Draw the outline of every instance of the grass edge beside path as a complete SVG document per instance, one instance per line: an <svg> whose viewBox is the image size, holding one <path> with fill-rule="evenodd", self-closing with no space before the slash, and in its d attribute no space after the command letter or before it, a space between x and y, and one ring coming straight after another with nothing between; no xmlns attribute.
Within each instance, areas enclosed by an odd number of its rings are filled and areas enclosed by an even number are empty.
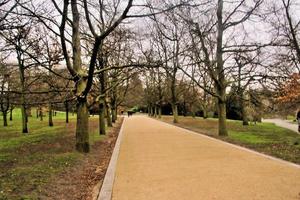
<svg viewBox="0 0 300 200"><path fill-rule="evenodd" d="M114 140L117 135L118 127L123 123L121 117L114 126L108 129L106 136L100 136L98 132L98 116L90 117L90 133L91 153L86 155L81 154L75 151L75 120L76 116L70 116L70 123L65 125L64 118L64 114L60 113L53 117L54 123L53 127L48 127L47 116L45 116L43 121L33 116L29 118L29 134L25 135L20 132L21 128L20 109L15 109L13 113L13 121L9 121L9 127L0 126L0 200L8 199L12 200L16 199L41 199L41 196L52 199L57 196L63 195L64 191L62 191L65 186L65 191L74 189L76 187L71 185L76 185L77 189L71 192L66 192L69 198L59 198L62 199L81 199L74 196L78 195L88 195L87 187L80 187L82 180L77 177L89 170L87 176L83 175L85 183L91 180L99 182L103 175L106 165L110 158L111 149L113 149L114 144ZM57 181L61 178L62 174L67 174L71 177L74 176L76 180L67 180L66 176L63 184L61 182L61 189L57 188L51 188L50 185L60 185ZM73 170L73 175L67 171L76 168L79 170ZM93 166L84 167L87 162ZM93 168L97 168L97 173Z"/></svg>
<svg viewBox="0 0 300 200"><path fill-rule="evenodd" d="M221 140L229 143L237 145L271 156L294 163L300 165L300 135L290 130L276 126L275 124L269 123L265 123L251 124L248 126L243 126L241 121L231 120L227 121L229 133L228 137L217 136L217 120L213 119L207 119L205 120L201 118L183 117L179 117L179 123L176 124L172 123L172 117L168 116L163 116L160 120L167 123L183 128Z"/></svg>

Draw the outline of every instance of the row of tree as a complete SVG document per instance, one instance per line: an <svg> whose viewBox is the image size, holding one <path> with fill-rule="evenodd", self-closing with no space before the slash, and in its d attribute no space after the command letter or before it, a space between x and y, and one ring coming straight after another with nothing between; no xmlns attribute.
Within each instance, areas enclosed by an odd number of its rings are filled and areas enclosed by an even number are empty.
<svg viewBox="0 0 300 200"><path fill-rule="evenodd" d="M99 133L105 135L105 124L110 126L116 121L118 109L121 105L134 106L138 102L143 107L147 107L149 114L159 116L163 113L173 113L174 123L178 123L178 115L190 113L195 116L198 110L207 119L209 111L216 111L219 121L219 135L227 136L226 120L228 116L227 109L234 107L232 101L236 100L244 126L248 124L250 110L254 113L261 108L261 93L268 95L271 90L278 92L278 100L286 99L288 85L295 83L293 74L299 74L300 50L298 40L299 20L296 14L297 4L292 0L267 0L244 0L229 2L222 0L209 1L201 0L170 1L152 0L141 2L114 0L63 0L39 1L5 0L0 3L1 91L0 107L4 117L16 106L21 107L22 115L23 133L27 133L28 111L31 106L41 107L46 105L49 116L49 125L53 126L52 109L65 109L67 114L70 106L74 104L77 115L76 128L76 149L81 152L89 152L88 120L90 112L99 112ZM164 111L166 104L171 108L170 112ZM292 83L286 84L290 78Z"/></svg>
<svg viewBox="0 0 300 200"><path fill-rule="evenodd" d="M226 2L222 0L216 1L198 1L196 5L183 7L158 16L151 16L149 22L149 31L146 35L147 44L150 48L143 52L149 61L159 60L163 63L156 69L148 72L146 82L149 111L152 115L155 109L160 116L164 94L163 88L167 88L169 95L168 101L172 106L172 111L174 118L173 122L178 123L178 106L183 102L180 98L180 86L183 82L190 85L189 89L192 95L186 96L184 101L196 102L200 103L203 116L207 118L207 107L216 107L219 124L219 135L224 136L228 135L226 124L226 120L229 115L226 109L239 109L239 116L245 125L249 124L249 119L260 121L264 106L269 113L274 104L282 108L281 102L289 102L290 109L296 110L299 104L298 90L299 86L299 67L300 61L299 52L299 18L295 13L298 7L297 2L292 0L270 1L259 0L255 1L242 0L234 2Z"/></svg>

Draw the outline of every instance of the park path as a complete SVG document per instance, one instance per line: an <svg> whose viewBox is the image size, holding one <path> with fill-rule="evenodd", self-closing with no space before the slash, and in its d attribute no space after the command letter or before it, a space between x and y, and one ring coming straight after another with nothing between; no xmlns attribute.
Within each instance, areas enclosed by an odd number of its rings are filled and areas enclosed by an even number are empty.
<svg viewBox="0 0 300 200"><path fill-rule="evenodd" d="M119 200L220 200L287 200L291 199L300 200L300 169L298 165L294 165L280 160L272 159L250 151L198 134L143 116L133 116L125 120L123 130L123 136L120 149L112 192L112 200Z"/></svg>
<svg viewBox="0 0 300 200"><path fill-rule="evenodd" d="M277 119L263 119L263 122L268 122L273 123L278 126L289 129L298 133L299 133L298 130L298 125L296 124L291 123L285 120L276 118Z"/></svg>

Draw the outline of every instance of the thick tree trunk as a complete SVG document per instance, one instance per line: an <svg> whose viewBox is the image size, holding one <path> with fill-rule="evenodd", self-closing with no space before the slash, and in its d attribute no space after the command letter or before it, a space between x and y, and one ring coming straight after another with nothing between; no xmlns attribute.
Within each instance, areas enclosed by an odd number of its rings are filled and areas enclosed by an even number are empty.
<svg viewBox="0 0 300 200"><path fill-rule="evenodd" d="M219 127L219 131L218 129L219 136L227 136L228 134L226 122L226 105L225 101L221 100L218 100L218 111Z"/></svg>
<svg viewBox="0 0 300 200"><path fill-rule="evenodd" d="M104 135L106 134L105 115L105 109L104 100L102 99L100 99L99 104L99 133L100 135Z"/></svg>
<svg viewBox="0 0 300 200"><path fill-rule="evenodd" d="M48 107L49 111L49 113L48 111L49 115L48 118L49 116L48 123L48 124L51 128L53 126L53 122L52 113L53 115L52 105L53 104L49 103L49 109Z"/></svg>
<svg viewBox="0 0 300 200"><path fill-rule="evenodd" d="M178 123L178 109L177 104L173 104L172 106L173 118L173 123Z"/></svg>
<svg viewBox="0 0 300 200"><path fill-rule="evenodd" d="M6 126L4 127L8 126L7 119L7 112L5 111L2 112L3 116L3 126Z"/></svg>
<svg viewBox="0 0 300 200"><path fill-rule="evenodd" d="M85 99L78 99L77 102L77 114L76 133L76 150L80 152L85 152L85 153L89 152L90 148L89 143L89 123L88 119L89 117L89 113L87 105L87 99L83 98Z"/></svg>
<svg viewBox="0 0 300 200"><path fill-rule="evenodd" d="M157 110L157 106L155 104L154 109L154 117L156 118L158 114Z"/></svg>

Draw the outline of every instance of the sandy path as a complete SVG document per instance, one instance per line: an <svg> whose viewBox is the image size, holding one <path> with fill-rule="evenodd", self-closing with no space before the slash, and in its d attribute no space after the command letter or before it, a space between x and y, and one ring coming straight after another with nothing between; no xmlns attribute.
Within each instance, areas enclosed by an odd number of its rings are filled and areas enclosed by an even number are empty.
<svg viewBox="0 0 300 200"><path fill-rule="evenodd" d="M298 133L299 133L298 130L298 126L297 124L289 123L288 121L280 119L263 119L263 122L268 122L273 123L278 126L289 129Z"/></svg>
<svg viewBox="0 0 300 200"><path fill-rule="evenodd" d="M117 165L112 197L113 200L206 200L214 199L219 200L243 200L247 199L252 200L258 199L265 200L275 200L280 199L284 200L295 199L300 199L300 168L286 163L271 159L249 152L242 150L221 142L213 140L155 120L142 116L134 116L126 120L124 127L124 133L122 141Z"/></svg>

